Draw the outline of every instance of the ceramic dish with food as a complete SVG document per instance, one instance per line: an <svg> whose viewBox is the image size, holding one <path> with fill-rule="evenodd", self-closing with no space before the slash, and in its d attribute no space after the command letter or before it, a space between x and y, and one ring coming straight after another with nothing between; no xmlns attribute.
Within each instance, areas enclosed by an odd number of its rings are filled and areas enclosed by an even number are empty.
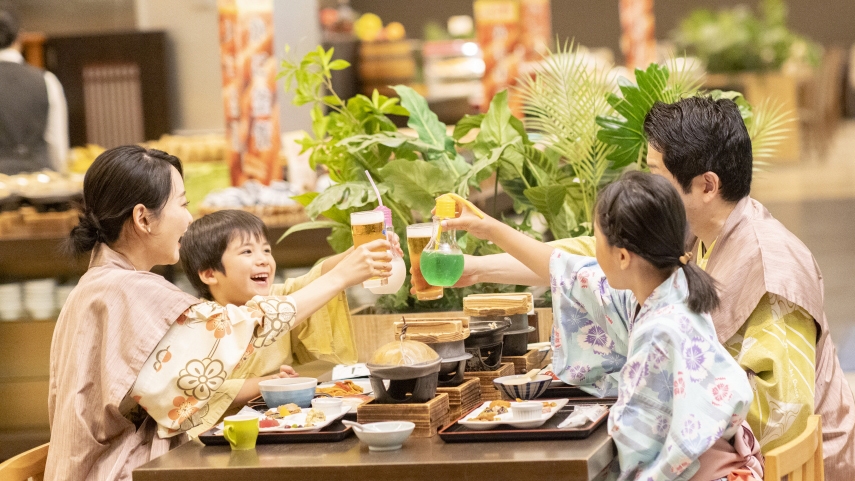
<svg viewBox="0 0 855 481"><path fill-rule="evenodd" d="M458 421L457 423L473 430L490 430L502 425L523 429L531 429L541 426L562 408L569 400L565 398L552 400L538 401L542 407L540 416L533 419L520 420L515 418L513 412L514 406L519 403L502 400L486 402ZM528 402L518 404L528 405Z"/></svg>
<svg viewBox="0 0 855 481"><path fill-rule="evenodd" d="M259 415L259 433L274 432L280 433L295 432L312 432L319 431L344 416L348 411L346 407L342 407L339 413L330 417L320 411L312 409L305 409L295 414L292 414L284 417L276 416ZM216 435L221 435L223 427L221 422L217 427Z"/></svg>

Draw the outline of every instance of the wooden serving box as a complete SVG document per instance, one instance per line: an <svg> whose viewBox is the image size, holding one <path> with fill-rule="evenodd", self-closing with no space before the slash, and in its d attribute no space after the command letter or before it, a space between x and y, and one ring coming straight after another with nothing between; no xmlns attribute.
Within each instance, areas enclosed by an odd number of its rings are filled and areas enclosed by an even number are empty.
<svg viewBox="0 0 855 481"><path fill-rule="evenodd" d="M533 369L539 369L548 365L551 358L551 350L541 351L534 349L528 351L524 356L502 356L501 361L503 363L512 363L514 367L514 374L524 374Z"/></svg>
<svg viewBox="0 0 855 481"><path fill-rule="evenodd" d="M449 395L445 393L438 393L436 397L426 403L400 404L380 404L372 400L357 407L357 422L364 423L391 421L406 421L413 422L416 426L412 434L415 437L431 437L437 434L438 430L449 423Z"/></svg>
<svg viewBox="0 0 855 481"><path fill-rule="evenodd" d="M493 380L497 378L514 374L514 365L511 363L501 363L499 369L492 371L470 372L466 372L466 377L477 377L480 383L481 401L489 401L501 399L501 392L493 384Z"/></svg>
<svg viewBox="0 0 855 481"><path fill-rule="evenodd" d="M474 409L481 404L481 393L480 380L477 378L465 377L463 383L454 387L441 387L437 388L437 393L446 393L449 397L449 422L454 422L465 414Z"/></svg>

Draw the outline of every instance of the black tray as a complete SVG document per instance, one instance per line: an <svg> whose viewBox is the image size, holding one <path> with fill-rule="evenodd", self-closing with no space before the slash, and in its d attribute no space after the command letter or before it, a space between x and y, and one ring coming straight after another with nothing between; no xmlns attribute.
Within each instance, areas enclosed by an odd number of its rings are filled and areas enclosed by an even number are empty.
<svg viewBox="0 0 855 481"><path fill-rule="evenodd" d="M567 398L570 400L568 404L584 404L597 403L601 404L612 405L617 401L617 397L609 397L599 398L588 393L577 387L560 382L554 381L544 392L539 398L549 399L554 398Z"/></svg>
<svg viewBox="0 0 855 481"><path fill-rule="evenodd" d="M337 442L343 440L352 434L352 428L342 424L341 420L337 420L319 431L313 432L296 432L292 433L284 432L260 432L257 439L256 444L279 444L302 443L331 442ZM223 435L218 435L214 434L217 428L213 428L200 435L198 439L204 444L209 446L229 444Z"/></svg>
<svg viewBox="0 0 855 481"><path fill-rule="evenodd" d="M565 405L542 426L532 429L519 429L500 426L490 430L475 430L461 425L457 422L440 430L438 434L442 440L449 443L460 442L490 442L576 439L588 438L608 417L609 411L605 413L595 421L586 424L580 427L560 429L556 427L574 410L573 405Z"/></svg>

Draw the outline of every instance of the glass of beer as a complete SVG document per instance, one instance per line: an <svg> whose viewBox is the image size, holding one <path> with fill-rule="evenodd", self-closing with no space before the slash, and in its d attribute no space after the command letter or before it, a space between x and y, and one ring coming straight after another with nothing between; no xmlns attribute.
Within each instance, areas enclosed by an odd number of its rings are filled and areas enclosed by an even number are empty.
<svg viewBox="0 0 855 481"><path fill-rule="evenodd" d="M362 245L378 239L386 239L384 231L384 216L382 211L364 211L352 213L350 217L354 247L358 247ZM363 282L363 287L370 288L386 285L389 281L384 277L373 277ZM376 252L385 252L385 249L381 248Z"/></svg>
<svg viewBox="0 0 855 481"><path fill-rule="evenodd" d="M429 242L432 236L433 230L433 223L422 223L407 226L407 241L412 269L411 283L415 289L417 299L422 301L427 300L435 300L443 297L443 286L433 286L427 283L422 274L420 268L420 260L422 252Z"/></svg>

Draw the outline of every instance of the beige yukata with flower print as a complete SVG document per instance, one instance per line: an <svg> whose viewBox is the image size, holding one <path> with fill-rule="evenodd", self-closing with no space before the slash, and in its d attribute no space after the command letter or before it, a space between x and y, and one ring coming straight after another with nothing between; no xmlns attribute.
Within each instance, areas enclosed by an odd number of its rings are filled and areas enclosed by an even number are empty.
<svg viewBox="0 0 855 481"><path fill-rule="evenodd" d="M141 406L158 424L158 436L165 438L185 432L202 423L202 417L208 412L208 403L233 372L254 339L275 338L292 329L297 311L296 303L290 296L274 297L256 296L244 306L222 305L209 301L192 306L174 323L144 364L129 394L130 398Z"/></svg>

